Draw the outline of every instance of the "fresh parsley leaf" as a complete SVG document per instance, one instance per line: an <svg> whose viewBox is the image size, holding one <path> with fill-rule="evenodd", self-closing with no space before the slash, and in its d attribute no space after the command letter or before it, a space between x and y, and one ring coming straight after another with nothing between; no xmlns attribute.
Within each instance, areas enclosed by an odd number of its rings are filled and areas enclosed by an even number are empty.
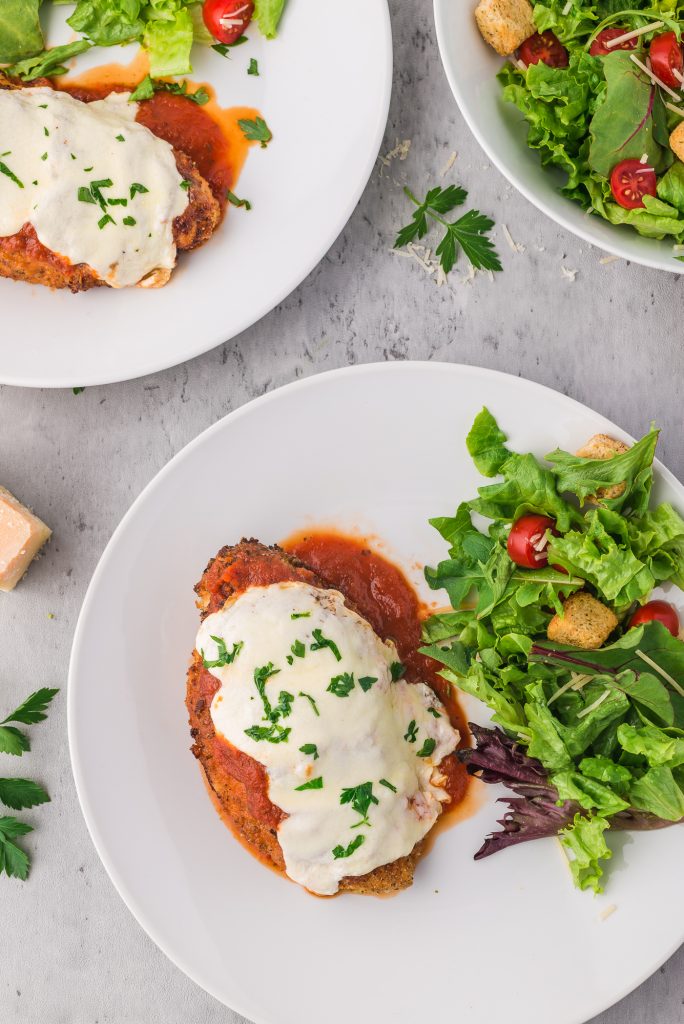
<svg viewBox="0 0 684 1024"><path fill-rule="evenodd" d="M304 743L298 750L306 755L312 755L314 760L318 759L319 757L317 745L312 743Z"/></svg>
<svg viewBox="0 0 684 1024"><path fill-rule="evenodd" d="M186 191L189 191L191 187L191 184L189 180L185 179L183 179L180 183L180 188Z"/></svg>
<svg viewBox="0 0 684 1024"><path fill-rule="evenodd" d="M341 698L347 697L355 685L353 674L348 673L344 673L340 675L332 678L330 683L327 688L327 691Z"/></svg>
<svg viewBox="0 0 684 1024"><path fill-rule="evenodd" d="M238 125L248 141L255 141L260 143L261 148L266 148L273 136L267 124L260 116L253 120L247 119L238 119Z"/></svg>
<svg viewBox="0 0 684 1024"><path fill-rule="evenodd" d="M354 811L361 816L361 820L352 826L354 828L364 825L370 825L367 815L372 804L379 804L378 798L374 796L372 790L373 784L369 781L354 787L347 788L343 788L341 793L340 800L341 805L351 804Z"/></svg>
<svg viewBox="0 0 684 1024"><path fill-rule="evenodd" d="M211 46L210 48L224 57L230 58L230 54L229 51L233 48L248 42L248 37L242 34L235 42L228 44L218 43Z"/></svg>
<svg viewBox="0 0 684 1024"><path fill-rule="evenodd" d="M363 692L368 692L372 687L378 680L377 677L364 677L359 678L358 682Z"/></svg>
<svg viewBox="0 0 684 1024"><path fill-rule="evenodd" d="M394 793L397 793L397 788L391 783L383 778L379 780L379 784L383 785Z"/></svg>
<svg viewBox="0 0 684 1024"><path fill-rule="evenodd" d="M142 194L150 192L148 188L142 184L138 182L133 182L130 187L130 199L132 200L136 193Z"/></svg>
<svg viewBox="0 0 684 1024"><path fill-rule="evenodd" d="M24 189L24 184L20 180L10 169L3 161L0 161L0 172L6 176L20 188L20 189Z"/></svg>
<svg viewBox="0 0 684 1024"><path fill-rule="evenodd" d="M502 271L501 262L487 234L494 225L493 221L476 210L470 210L456 221L448 222L442 216L465 202L468 193L458 186L452 185L445 188L437 187L430 190L422 202L417 199L410 189L404 188L405 195L418 207L410 223L398 232L394 247L401 248L418 238L422 238L428 233L428 218L439 223L447 230L435 251L445 275L449 273L457 260L460 247L475 268L496 271Z"/></svg>
<svg viewBox="0 0 684 1024"><path fill-rule="evenodd" d="M41 688L33 693L9 715L2 721L2 725L11 722L17 722L28 725L39 723L47 718L47 708L59 690L48 688Z"/></svg>
<svg viewBox="0 0 684 1024"><path fill-rule="evenodd" d="M335 642L325 637L320 629L313 629L313 635L315 642L310 647L310 651L318 651L326 648L330 649L334 656L336 661L340 661L342 656Z"/></svg>
<svg viewBox="0 0 684 1024"><path fill-rule="evenodd" d="M407 731L403 738L410 743L415 743L418 735L418 729L415 720L411 720L407 728Z"/></svg>
<svg viewBox="0 0 684 1024"><path fill-rule="evenodd" d="M21 756L26 751L30 750L30 742L24 733L14 727L13 726L0 726L0 753L6 753L15 756Z"/></svg>
<svg viewBox="0 0 684 1024"><path fill-rule="evenodd" d="M0 778L0 802L15 810L27 809L43 803L50 802L50 798L45 790L33 781L19 778Z"/></svg>
<svg viewBox="0 0 684 1024"><path fill-rule="evenodd" d="M311 614L310 610L305 612L293 612L290 619L295 620L303 618L310 618Z"/></svg>
<svg viewBox="0 0 684 1024"><path fill-rule="evenodd" d="M73 387L71 392L75 395L79 395L85 391L85 387Z"/></svg>
<svg viewBox="0 0 684 1024"><path fill-rule="evenodd" d="M315 699L310 695L304 692L300 691L298 696L305 698L310 704L316 716L320 718L320 715Z"/></svg>
<svg viewBox="0 0 684 1024"><path fill-rule="evenodd" d="M232 649L228 651L225 641L222 637L210 635L217 647L218 656L216 660L209 661L205 658L204 651L200 652L203 660L203 664L206 669L218 667L225 667L233 663L236 657L237 657L245 644L241 641L237 642L233 644Z"/></svg>
<svg viewBox="0 0 684 1024"><path fill-rule="evenodd" d="M126 141L124 136L122 135L124 134L117 134L119 135L115 136L116 141L122 142Z"/></svg>
<svg viewBox="0 0 684 1024"><path fill-rule="evenodd" d="M154 79L148 74L131 94L130 101L135 102L151 99L156 92L162 91L185 98L199 105L204 105L209 102L210 96L205 88L201 87L192 93L188 92L188 83L186 79L181 82Z"/></svg>
<svg viewBox="0 0 684 1024"><path fill-rule="evenodd" d="M442 718L441 714L437 709L433 707L430 707L427 709L429 714L436 718Z"/></svg>
<svg viewBox="0 0 684 1024"><path fill-rule="evenodd" d="M97 200L93 197L90 187L83 186L78 188L77 195L78 200L81 202L97 205Z"/></svg>
<svg viewBox="0 0 684 1024"><path fill-rule="evenodd" d="M12 817L0 817L0 873L4 872L11 877L17 877L21 880L25 880L28 876L30 863L28 855L13 841L17 838L26 835L33 830L32 826L23 823Z"/></svg>
<svg viewBox="0 0 684 1024"><path fill-rule="evenodd" d="M250 58L247 74L251 76L259 76L259 72L258 63L255 58Z"/></svg>
<svg viewBox="0 0 684 1024"><path fill-rule="evenodd" d="M249 200L239 198L231 191L227 189L226 198L230 204L238 208L244 207L246 211L250 211L252 209L252 205ZM292 618L303 617L301 616L293 615ZM309 612L304 614L310 614Z"/></svg>
<svg viewBox="0 0 684 1024"><path fill-rule="evenodd" d="M280 691L278 703L273 710L271 716L273 721L277 721L279 717L286 718L291 714L291 709L295 696L286 691Z"/></svg>
<svg viewBox="0 0 684 1024"><path fill-rule="evenodd" d="M406 671L406 667L402 663L398 662L392 662L390 666L390 671L392 682L396 682L404 676Z"/></svg>
<svg viewBox="0 0 684 1024"><path fill-rule="evenodd" d="M255 668L253 675L255 685L263 704L264 714L265 719L272 719L273 710L269 700L265 693L265 686L268 679L281 671L274 668L273 663L269 662L266 666Z"/></svg>
<svg viewBox="0 0 684 1024"><path fill-rule="evenodd" d="M246 735L257 742L262 741L266 741L275 744L283 742L287 742L291 731L290 727L284 728L276 723L273 723L269 726L253 726L244 730Z"/></svg>
<svg viewBox="0 0 684 1024"><path fill-rule="evenodd" d="M336 846L332 851L334 859L346 858L351 856L365 841L365 836L362 834L358 834L349 844L346 848L340 845Z"/></svg>
<svg viewBox="0 0 684 1024"><path fill-rule="evenodd" d="M123 225L130 227L135 226L137 222L132 216L127 216L123 218Z"/></svg>
<svg viewBox="0 0 684 1024"><path fill-rule="evenodd" d="M300 658L304 658L306 654L306 647L304 643L298 640L296 640L291 646L291 651L294 656Z"/></svg>
<svg viewBox="0 0 684 1024"><path fill-rule="evenodd" d="M425 739L421 748L417 753L416 756L423 758L427 758L434 752L436 745L436 740L432 738Z"/></svg>
<svg viewBox="0 0 684 1024"><path fill-rule="evenodd" d="M319 790L323 788L323 777L318 777L312 779L301 785L296 787L295 791L315 790Z"/></svg>

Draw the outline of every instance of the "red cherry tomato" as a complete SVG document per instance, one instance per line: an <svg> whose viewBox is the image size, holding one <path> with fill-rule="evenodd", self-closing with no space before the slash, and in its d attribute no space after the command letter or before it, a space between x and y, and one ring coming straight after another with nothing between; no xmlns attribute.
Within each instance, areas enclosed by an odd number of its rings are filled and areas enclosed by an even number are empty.
<svg viewBox="0 0 684 1024"><path fill-rule="evenodd" d="M540 34L536 33L523 42L518 51L519 58L528 67L541 61L550 67L557 68L567 67L569 62L568 52L551 30Z"/></svg>
<svg viewBox="0 0 684 1024"><path fill-rule="evenodd" d="M654 169L635 159L628 159L615 166L611 174L610 182L612 194L619 205L626 209L644 208L643 196L648 195L655 197L657 181Z"/></svg>
<svg viewBox="0 0 684 1024"><path fill-rule="evenodd" d="M507 541L507 550L511 560L520 566L532 569L544 568L548 563L548 541L546 537L547 531L558 537L554 522L551 518L537 514L529 514L521 517L512 525Z"/></svg>
<svg viewBox="0 0 684 1024"><path fill-rule="evenodd" d="M670 603L660 600L653 600L644 605L633 614L629 621L629 626L634 627L652 621L659 621L666 627L673 636L677 637L680 629L679 617L677 611Z"/></svg>
<svg viewBox="0 0 684 1024"><path fill-rule="evenodd" d="M650 44L649 53L651 64L651 68L655 76L671 88L678 89L682 86L682 78L677 76L677 71L681 77L684 67L684 63L681 46L674 32L667 32L655 37Z"/></svg>
<svg viewBox="0 0 684 1024"><path fill-rule="evenodd" d="M613 27L602 30L597 36L592 43L589 52L593 56L603 56L619 50L631 50L635 48L637 44L637 39L633 38L622 42L611 47L607 45L610 41L619 37L625 34L627 30L617 27Z"/></svg>
<svg viewBox="0 0 684 1024"><path fill-rule="evenodd" d="M254 0L205 0L203 7L203 18L208 31L222 44L232 44L241 37L248 26L254 14Z"/></svg>

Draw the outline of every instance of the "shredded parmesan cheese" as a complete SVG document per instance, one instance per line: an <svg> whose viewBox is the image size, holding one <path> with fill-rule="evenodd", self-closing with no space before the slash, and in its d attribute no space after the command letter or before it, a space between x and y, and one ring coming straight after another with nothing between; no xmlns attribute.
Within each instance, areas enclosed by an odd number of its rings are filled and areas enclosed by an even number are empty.
<svg viewBox="0 0 684 1024"><path fill-rule="evenodd" d="M520 71L526 74L527 69L527 65L520 59L516 58L513 62Z"/></svg>
<svg viewBox="0 0 684 1024"><path fill-rule="evenodd" d="M639 162L643 165L647 164L648 160L648 153L644 153L641 157Z"/></svg>
<svg viewBox="0 0 684 1024"><path fill-rule="evenodd" d="M509 230L506 224L502 224L502 231L507 242L512 252L519 254L524 254L525 250L525 246L515 242L511 235Z"/></svg>
<svg viewBox="0 0 684 1024"><path fill-rule="evenodd" d="M617 906L614 904L610 904L601 911L599 918L602 922L606 920L617 910Z"/></svg>
<svg viewBox="0 0 684 1024"><path fill-rule="evenodd" d="M561 266L561 274L564 279L570 282L574 282L579 271L575 269L570 269L564 266Z"/></svg>
<svg viewBox="0 0 684 1024"><path fill-rule="evenodd" d="M611 690L606 689L600 697L592 704L585 708L577 714L577 718L580 719L586 716L592 712L605 701L605 700L610 694Z"/></svg>
<svg viewBox="0 0 684 1024"><path fill-rule="evenodd" d="M684 83L684 75L676 68L672 67L671 70L673 74L680 82L680 83Z"/></svg>
<svg viewBox="0 0 684 1024"><path fill-rule="evenodd" d="M565 17L569 14L572 8L573 4L573 0L568 0L564 7L561 14Z"/></svg>
<svg viewBox="0 0 684 1024"><path fill-rule="evenodd" d="M640 658L664 678L675 690L680 696L684 697L684 690L676 680L647 655L639 649L635 652Z"/></svg>
<svg viewBox="0 0 684 1024"><path fill-rule="evenodd" d="M663 27L664 22L657 21L650 24L618 36L606 43L606 48L610 49L630 40Z"/></svg>
<svg viewBox="0 0 684 1024"><path fill-rule="evenodd" d="M445 177L447 173L451 170L457 158L457 154L454 150L450 155L446 163L440 172L440 177Z"/></svg>
<svg viewBox="0 0 684 1024"><path fill-rule="evenodd" d="M630 53L630 58L649 78L653 83L658 86L669 95L676 100L682 99L679 95L671 89L660 79L653 73L651 69L644 64L636 55Z"/></svg>
<svg viewBox="0 0 684 1024"><path fill-rule="evenodd" d="M620 257L613 255L609 255L611 256L606 256L600 259L599 262L602 265L609 265L615 262L620 261Z"/></svg>
<svg viewBox="0 0 684 1024"><path fill-rule="evenodd" d="M663 104L669 109L680 116L680 117L684 117L684 109L673 104L667 101Z"/></svg>

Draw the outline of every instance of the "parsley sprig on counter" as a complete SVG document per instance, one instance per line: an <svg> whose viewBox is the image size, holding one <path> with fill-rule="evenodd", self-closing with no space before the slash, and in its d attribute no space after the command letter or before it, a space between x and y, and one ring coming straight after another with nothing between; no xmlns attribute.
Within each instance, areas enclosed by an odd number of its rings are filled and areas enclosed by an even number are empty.
<svg viewBox="0 0 684 1024"><path fill-rule="evenodd" d="M59 690L42 688L31 695L0 723L0 752L14 756L21 756L31 748L27 734L10 723L17 723L30 726L45 720L48 706ZM0 816L0 872L24 880L28 877L30 862L29 856L16 841L31 832L34 827L11 816ZM50 801L50 797L42 787L33 781L22 778L0 778L0 803L13 810L29 809Z"/></svg>
<svg viewBox="0 0 684 1024"><path fill-rule="evenodd" d="M470 210L453 222L447 221L444 216L464 203L468 194L462 187L451 185L444 188L438 186L428 191L424 199L420 201L407 186L403 192L417 208L410 223L400 230L395 241L395 248L402 248L417 239L422 239L429 231L428 219L441 225L446 231L435 251L443 271L447 275L456 263L461 249L475 268L496 271L503 270L500 259L488 234L495 222L476 210Z"/></svg>

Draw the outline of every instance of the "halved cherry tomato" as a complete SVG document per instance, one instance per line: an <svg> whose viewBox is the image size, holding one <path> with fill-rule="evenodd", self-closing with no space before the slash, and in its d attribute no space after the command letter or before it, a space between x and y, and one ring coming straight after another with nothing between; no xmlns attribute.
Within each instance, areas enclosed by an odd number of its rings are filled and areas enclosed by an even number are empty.
<svg viewBox="0 0 684 1024"><path fill-rule="evenodd" d="M640 160L630 159L622 162L615 166L611 174L610 182L612 194L619 205L626 209L634 209L644 207L643 197L647 195L655 197L657 182L655 171L652 167L641 164Z"/></svg>
<svg viewBox="0 0 684 1024"><path fill-rule="evenodd" d="M511 560L520 566L532 569L544 568L548 563L548 540L546 536L547 532L558 537L554 522L551 518L537 514L528 514L519 518L512 526L507 541L507 550Z"/></svg>
<svg viewBox="0 0 684 1024"><path fill-rule="evenodd" d="M551 30L540 34L536 33L522 43L518 52L519 59L528 67L541 61L550 67L559 68L567 67L569 62L568 52Z"/></svg>
<svg viewBox="0 0 684 1024"><path fill-rule="evenodd" d="M678 89L682 86L682 77L678 77L676 71L681 76L684 69L684 63L681 46L674 32L667 32L655 37L650 44L649 53L652 71L654 75L671 88Z"/></svg>
<svg viewBox="0 0 684 1024"><path fill-rule="evenodd" d="M611 47L607 45L611 40L618 38L626 33L626 29L618 27L613 27L602 30L592 42L589 52L591 56L603 56L619 50L631 50L635 48L637 44L637 39L633 38L622 42Z"/></svg>
<svg viewBox="0 0 684 1024"><path fill-rule="evenodd" d="M222 44L233 44L241 37L248 26L253 16L255 6L253 0L205 0L203 7L203 18L208 31Z"/></svg>
<svg viewBox="0 0 684 1024"><path fill-rule="evenodd" d="M660 600L653 600L644 605L633 614L629 621L629 626L634 627L652 621L659 621L666 627L673 636L677 637L680 629L680 623L677 611L670 603Z"/></svg>

